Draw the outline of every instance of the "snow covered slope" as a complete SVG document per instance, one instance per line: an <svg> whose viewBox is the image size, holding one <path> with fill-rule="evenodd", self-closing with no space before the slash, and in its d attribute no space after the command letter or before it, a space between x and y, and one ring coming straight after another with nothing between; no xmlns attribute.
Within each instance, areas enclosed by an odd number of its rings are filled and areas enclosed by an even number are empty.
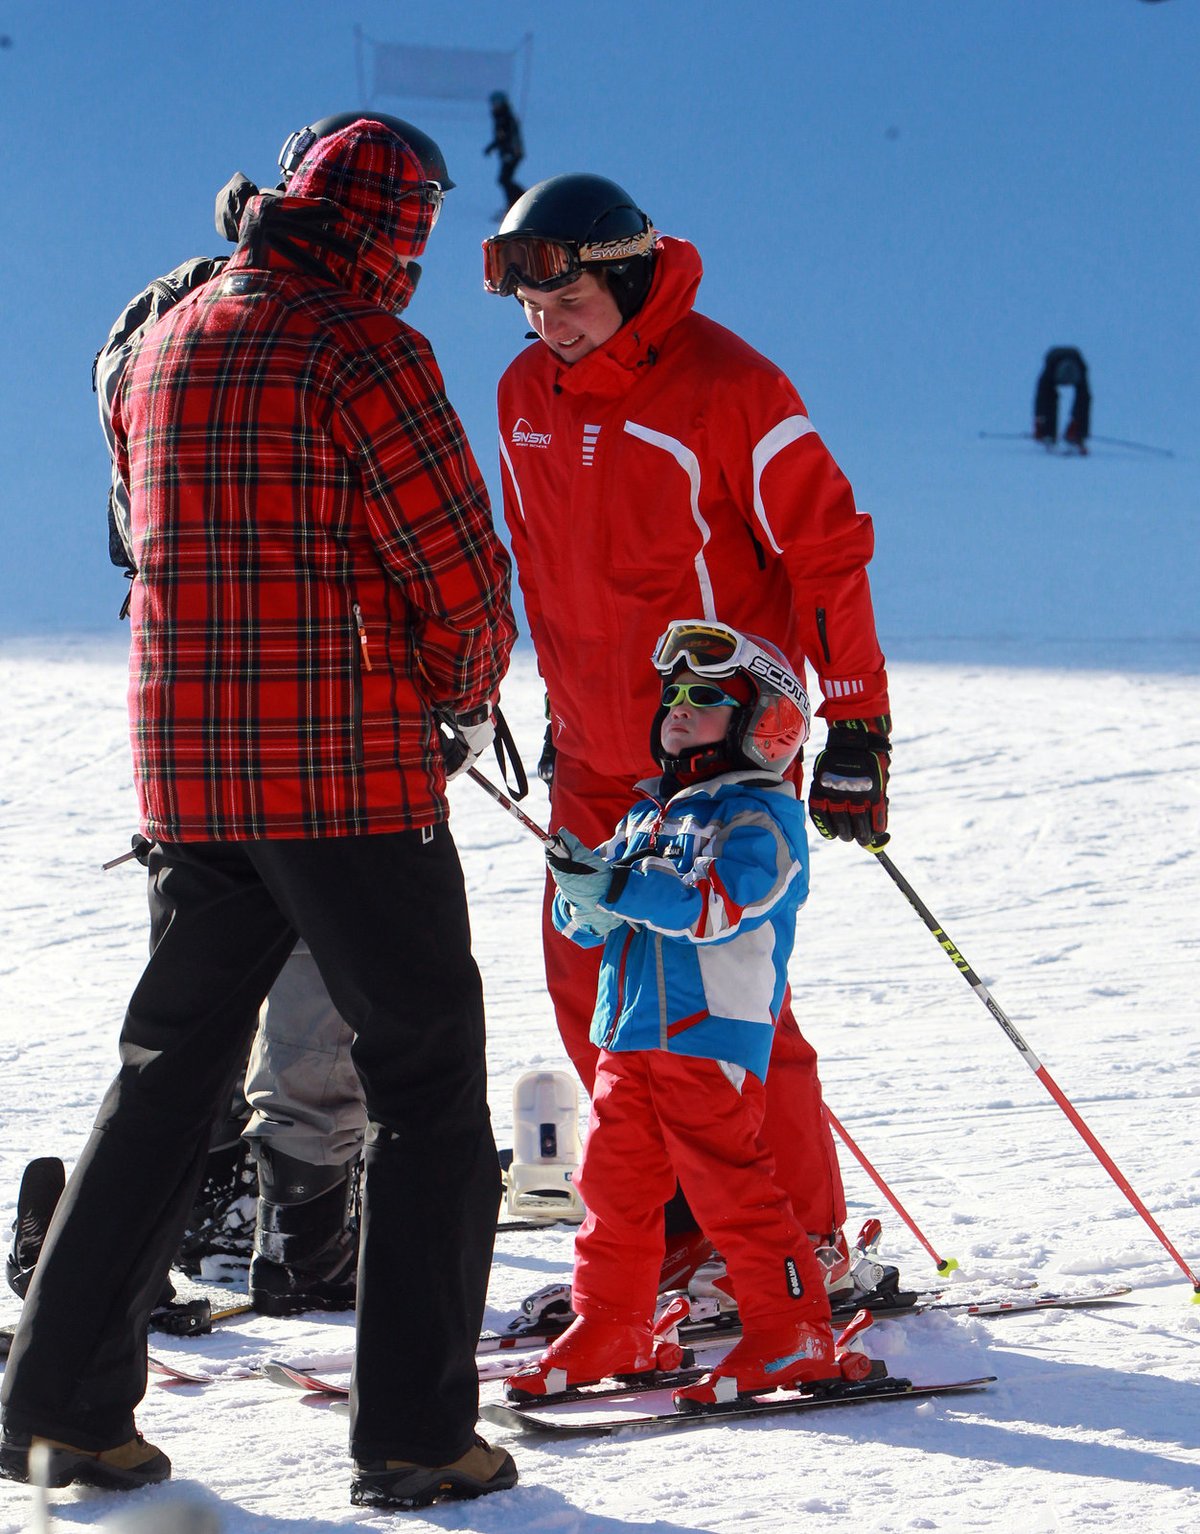
<svg viewBox="0 0 1200 1534"><path fill-rule="evenodd" d="M830 1531L964 1529L1026 1534L1124 1528L1175 1534L1200 1516L1200 1312L1184 1279L868 853L819 844L792 971L798 1014L820 1051L829 1103L939 1253L959 1259L953 1294L1028 1282L1052 1289L1124 1282L1136 1291L1116 1309L985 1320L929 1316L877 1324L873 1350L915 1380L996 1373L987 1394L606 1442L514 1444L523 1480L515 1492L405 1521L405 1526L534 1534L799 1528L811 1513ZM1192 1265L1200 1262L1195 1170L1200 1153L1200 1046L1194 988L1200 882L1200 681L1193 675L903 662L894 668L898 730L892 854ZM0 645L0 686L9 705L2 820L0 1225L6 1228L26 1157L76 1154L115 1061L115 1032L145 952L144 879L136 865L99 873L134 828L119 646L65 640ZM151 1385L138 1422L175 1460L175 1484L134 1499L149 1508L189 1491L220 1512L227 1534L319 1534L395 1523L348 1508L345 1416L267 1384L226 1378L205 1388ZM453 822L470 884L475 942L488 998L492 1109L499 1143L510 1143L512 1083L526 1067L563 1063L541 979L538 924L539 846L469 781L454 787ZM165 1359L221 1375L276 1355L315 1363L351 1344L348 1319L245 1320L191 1343L154 1340ZM499 1237L488 1319L501 1321L524 1293L569 1272L570 1235L556 1230ZM934 1265L846 1155L852 1222L877 1213L886 1223L885 1249L911 1283L935 1283ZM539 735L540 694L528 655L518 657L502 702L528 754ZM113 1506L103 1494L55 1493L56 1528L96 1527ZM27 1492L0 1482L0 1534L27 1528Z"/></svg>

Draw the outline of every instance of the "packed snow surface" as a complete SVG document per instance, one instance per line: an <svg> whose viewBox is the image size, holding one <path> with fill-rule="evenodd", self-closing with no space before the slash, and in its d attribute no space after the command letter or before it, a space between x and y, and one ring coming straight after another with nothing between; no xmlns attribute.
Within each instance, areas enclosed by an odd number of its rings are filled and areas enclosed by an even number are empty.
<svg viewBox="0 0 1200 1534"><path fill-rule="evenodd" d="M996 1374L988 1392L610 1439L511 1443L522 1477L515 1492L404 1517L406 1526L521 1534L786 1530L817 1522L828 1531L1186 1529L1200 1517L1200 1313L1189 1284L879 866L858 847L819 844L791 971L798 1015L820 1052L828 1102L938 1253L961 1264L944 1286L955 1297L1034 1284L1046 1290L1134 1286L1119 1306L983 1320L931 1315L877 1323L871 1350L917 1382ZM1200 1217L1193 1188L1200 1155L1200 1050L1194 994L1200 878L1200 680L1184 667L1142 671L897 662L892 669L897 730L891 854L1188 1261L1200 1264ZM114 1062L120 1016L145 954L144 874L135 863L101 874L98 865L125 849L135 821L125 720L122 640L8 640L0 649L7 741L3 784L0 1053L5 1106L0 1155L0 1225L7 1230L24 1161L36 1155L76 1156ZM237 1372L274 1356L317 1366L351 1347L350 1318L248 1319L191 1342L153 1336L157 1356L218 1376L210 1386L149 1386L138 1425L174 1459L175 1481L125 1500L165 1532L174 1500L191 1495L218 1512L227 1534L311 1534L393 1526L395 1518L349 1507L346 1415ZM491 1101L498 1143L510 1144L512 1085L524 1069L565 1065L542 984L538 918L542 863L539 845L470 781L454 785L452 822L466 867L489 1014ZM571 1233L561 1228L498 1237L488 1322L502 1325L525 1293L569 1273ZM845 1152L851 1233L871 1214L885 1221L884 1253L914 1286L940 1283L930 1258ZM501 701L528 758L540 737L540 689L528 650L518 652ZM51 1494L55 1531L96 1526L115 1512L112 1495L72 1490ZM29 1491L0 1482L0 1534L30 1528ZM544 815L544 791L534 785L528 812Z"/></svg>

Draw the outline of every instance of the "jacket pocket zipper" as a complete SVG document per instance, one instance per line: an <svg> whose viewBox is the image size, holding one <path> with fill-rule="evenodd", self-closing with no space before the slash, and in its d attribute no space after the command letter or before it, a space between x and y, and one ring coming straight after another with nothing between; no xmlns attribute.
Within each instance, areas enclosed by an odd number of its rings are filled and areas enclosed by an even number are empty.
<svg viewBox="0 0 1200 1534"><path fill-rule="evenodd" d="M819 637L826 664L831 664L831 656L827 637L826 620L826 610L819 606L816 610L816 623Z"/></svg>
<svg viewBox="0 0 1200 1534"><path fill-rule="evenodd" d="M368 638L360 604L355 600L352 607L364 667L368 672L373 670L369 649Z"/></svg>

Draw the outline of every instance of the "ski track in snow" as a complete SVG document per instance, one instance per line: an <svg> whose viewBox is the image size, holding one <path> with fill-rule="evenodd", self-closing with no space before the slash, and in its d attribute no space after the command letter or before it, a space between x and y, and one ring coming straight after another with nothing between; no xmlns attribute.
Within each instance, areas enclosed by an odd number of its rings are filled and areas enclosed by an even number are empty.
<svg viewBox="0 0 1200 1534"><path fill-rule="evenodd" d="M1184 1529L1200 1518L1200 1315L1184 1279L880 869L855 847L817 845L792 968L797 1014L820 1053L828 1102L939 1251L962 1264L945 1286L958 1295L1032 1281L1047 1289L1129 1283L1136 1293L1117 1308L992 1319L932 1315L877 1323L871 1349L916 1380L997 1374L989 1393L609 1440L512 1443L523 1478L516 1492L403 1517L403 1527L551 1534L792 1529L811 1515L826 1529L846 1531ZM1200 1153L1200 1049L1193 992L1200 896L1200 678L1190 674L918 664L894 663L893 857L1192 1266L1200 1264L1200 1216L1193 1186ZM135 824L125 722L123 638L0 643L8 741L0 810L4 902L0 930L0 1051L6 1102L0 1154L0 1224L8 1231L22 1165L35 1154L77 1155L112 1069L121 1011L146 955L145 879L135 863L101 874L99 864L127 849ZM150 1385L138 1425L173 1456L176 1481L130 1500L145 1509L191 1494L220 1510L228 1534L309 1534L401 1526L396 1518L349 1508L345 1413L255 1379L221 1379L207 1387ZM542 859L535 841L469 781L452 789L453 824L469 882L475 947L487 990L492 1107L498 1143L511 1144L511 1086L525 1068L565 1064L542 985L539 928ZM221 1375L274 1355L316 1367L352 1346L349 1318L246 1318L190 1343L154 1335L151 1349L172 1363ZM571 1233L558 1229L498 1235L488 1321L501 1324L522 1295L569 1272ZM913 1285L938 1282L931 1262L847 1152L841 1153L853 1227L873 1213L885 1221L884 1253ZM518 654L501 702L529 761L541 746L541 695L530 653ZM117 1504L102 1492L53 1493L54 1529L97 1527ZM29 1527L28 1491L0 1482L0 1534ZM535 782L527 812L545 818L545 794Z"/></svg>

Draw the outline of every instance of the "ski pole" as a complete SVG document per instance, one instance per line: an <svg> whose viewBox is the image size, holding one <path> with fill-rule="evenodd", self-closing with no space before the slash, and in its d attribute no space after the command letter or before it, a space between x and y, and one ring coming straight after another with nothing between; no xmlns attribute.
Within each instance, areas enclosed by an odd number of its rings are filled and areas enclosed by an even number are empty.
<svg viewBox="0 0 1200 1534"><path fill-rule="evenodd" d="M927 1251L934 1261L939 1272L945 1274L957 1269L959 1265L955 1258L941 1258L887 1184L830 1109L824 1104L824 1114L838 1135L923 1248Z"/></svg>
<svg viewBox="0 0 1200 1534"><path fill-rule="evenodd" d="M1175 456L1173 451L1133 441L1089 434L1090 440L1104 444L1120 446L1171 458Z"/></svg>
<svg viewBox="0 0 1200 1534"><path fill-rule="evenodd" d="M551 836L531 819L502 791L474 767L469 767L466 775L486 791L491 797L526 829L540 840L544 846L555 846L556 839Z"/></svg>
<svg viewBox="0 0 1200 1534"><path fill-rule="evenodd" d="M1170 450L1125 439L1120 439L1089 433L1087 440L1102 444L1128 448L1172 459L1176 455ZM1035 441L1039 440L1030 432L1001 432L982 430L977 434L981 439L998 440L1024 440ZM1045 439L1048 445L1053 445L1049 440Z"/></svg>
<svg viewBox="0 0 1200 1534"><path fill-rule="evenodd" d="M887 1200L921 1245L929 1253L940 1273L947 1273L959 1267L955 1258L944 1259L935 1250L879 1173L826 1104L823 1110L831 1125ZM522 825L546 846L554 846L557 840L532 821L507 795L475 768L471 766L466 774Z"/></svg>
<svg viewBox="0 0 1200 1534"><path fill-rule="evenodd" d="M1200 1280L1162 1230L1143 1202L965 958L883 849L885 840L867 846L904 895L939 944L1072 1124L1112 1179L1192 1284L1195 1302L1200 1304Z"/></svg>
<svg viewBox="0 0 1200 1534"><path fill-rule="evenodd" d="M955 1258L942 1258L935 1250L887 1184L843 1126L825 1104L824 1112L831 1125L920 1244L931 1256L939 1272L945 1274L959 1268ZM541 828L494 784L475 768L471 767L465 773L546 847L554 847L558 840Z"/></svg>

